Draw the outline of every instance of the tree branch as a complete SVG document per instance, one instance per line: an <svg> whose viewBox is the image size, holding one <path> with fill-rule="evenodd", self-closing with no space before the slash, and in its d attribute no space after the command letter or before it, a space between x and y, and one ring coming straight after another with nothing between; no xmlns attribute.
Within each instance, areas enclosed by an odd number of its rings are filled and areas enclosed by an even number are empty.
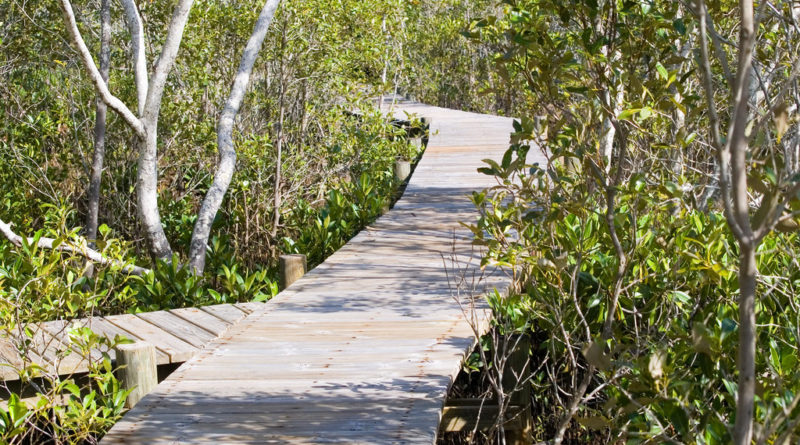
<svg viewBox="0 0 800 445"><path fill-rule="evenodd" d="M705 17L707 24L708 33L710 34L716 55L720 62L725 78L729 85L733 85L734 78L730 70L727 56L721 44L723 38L715 31L712 18L706 7L705 9Z"/></svg>
<svg viewBox="0 0 800 445"><path fill-rule="evenodd" d="M134 70L135 81L137 92L137 106L139 117L143 115L148 93L148 74L144 41L144 34L142 22L139 12L134 0L121 0L125 12L126 22L128 28L131 35L131 57Z"/></svg>
<svg viewBox="0 0 800 445"><path fill-rule="evenodd" d="M55 239L42 237L38 239L37 244L39 248L55 250L62 252L77 254L86 258L93 262L100 264L117 267L127 273L140 276L150 272L150 270L139 266L131 265L121 261L107 258L97 251L89 248L84 238L80 240L80 244L76 244L68 241L63 241L57 244ZM9 224L0 219L0 232L13 244L18 247L22 246L23 242L23 238L12 230ZM26 243L32 243L37 240L33 238L25 238Z"/></svg>
<svg viewBox="0 0 800 445"><path fill-rule="evenodd" d="M96 65L82 37L78 28L72 6L69 0L60 0L60 4L71 40L75 46L92 81L98 93L106 104L121 116L132 129L136 132L139 137L144 138L146 134L144 125L123 102L111 93L108 87Z"/></svg>
<svg viewBox="0 0 800 445"><path fill-rule="evenodd" d="M699 20L700 46L700 52L701 58L700 63L709 115L712 144L718 153L720 187L723 197L723 203L728 224L737 238L743 237L744 233L737 220L734 216L734 212L730 190L730 154L729 147L722 143L720 128L720 120L716 110L716 105L714 94L713 77L708 49L707 22L704 18L708 15L707 8L704 0L700 0L696 14Z"/></svg>
<svg viewBox="0 0 800 445"><path fill-rule="evenodd" d="M795 80L797 80L800 75L800 59L794 65L791 73L784 83L776 96L772 99L772 104L768 111L759 117L750 132L750 138L754 138L763 128L768 123L770 118L774 115L777 110L784 102L786 95L790 92L794 85Z"/></svg>
<svg viewBox="0 0 800 445"><path fill-rule="evenodd" d="M252 33L243 52L239 67L233 82L230 93L220 117L218 127L218 148L220 155L220 159L216 174L209 190L198 213L198 218L193 231L190 247L189 263L194 273L199 274L203 271L208 240L214 219L230 184L234 171L237 157L232 135L234 122L244 98L253 68L280 0L266 0Z"/></svg>
<svg viewBox="0 0 800 445"><path fill-rule="evenodd" d="M157 117L160 110L161 100L168 75L171 70L178 53L184 31L194 0L181 0L174 10L162 50L157 62L147 90L146 100L143 112L143 118L146 114L149 127L151 124L150 120L157 121Z"/></svg>
<svg viewBox="0 0 800 445"><path fill-rule="evenodd" d="M738 63L735 83L732 96L734 100L732 116L725 147L725 151L731 156L732 181L730 185L733 193L734 216L744 236L738 239L742 242L752 243L753 236L749 218L749 210L746 179L746 155L749 144L745 133L748 122L749 98L749 81L751 74L755 36L752 0L742 0L740 4L741 16L740 37Z"/></svg>

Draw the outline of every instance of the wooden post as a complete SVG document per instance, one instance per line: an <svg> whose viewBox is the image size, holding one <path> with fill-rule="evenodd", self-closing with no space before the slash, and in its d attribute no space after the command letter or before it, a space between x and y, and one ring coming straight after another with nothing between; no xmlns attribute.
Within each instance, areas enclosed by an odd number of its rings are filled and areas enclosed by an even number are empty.
<svg viewBox="0 0 800 445"><path fill-rule="evenodd" d="M279 255L279 289L284 290L285 289L304 275L307 270L307 262L306 255L300 254Z"/></svg>
<svg viewBox="0 0 800 445"><path fill-rule="evenodd" d="M132 389L125 402L126 408L133 408L139 400L152 390L158 384L155 347L145 342L136 342L131 344L122 344L115 347L117 369L117 376L121 383L122 389Z"/></svg>
<svg viewBox="0 0 800 445"><path fill-rule="evenodd" d="M411 163L408 161L403 159L399 159L395 161L394 169L394 173L395 177L399 182L403 182L410 176L411 170Z"/></svg>
<svg viewBox="0 0 800 445"><path fill-rule="evenodd" d="M532 419L530 406L531 392L531 384L528 379L530 371L529 361L530 349L530 339L526 334L520 337L514 336L507 339L510 346L516 346L507 360L503 377L503 386L507 396L511 396L510 405L522 408L514 412L519 418L520 429L506 430L506 442L510 445L525 445L533 443L533 436Z"/></svg>
<svg viewBox="0 0 800 445"><path fill-rule="evenodd" d="M422 142L423 146L427 147L428 142L431 134L432 118L428 116L424 116L419 119L422 124L422 131L423 129Z"/></svg>

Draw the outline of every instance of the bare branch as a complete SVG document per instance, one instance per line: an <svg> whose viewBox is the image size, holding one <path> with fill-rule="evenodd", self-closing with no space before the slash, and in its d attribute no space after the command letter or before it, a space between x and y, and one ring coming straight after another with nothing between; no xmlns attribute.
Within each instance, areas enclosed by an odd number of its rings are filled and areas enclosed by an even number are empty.
<svg viewBox="0 0 800 445"><path fill-rule="evenodd" d="M96 263L121 268L124 272L140 276L150 272L150 270L139 266L131 265L121 261L107 258L97 251L89 248L85 239L81 239L79 245L68 241L63 241L57 244L55 239L42 237L38 240L37 245L39 248L55 250L62 252L78 254ZM9 224L0 219L0 231L10 242L18 247L23 244L23 238L12 230ZM26 238L27 243L33 243L36 238Z"/></svg>
<svg viewBox="0 0 800 445"><path fill-rule="evenodd" d="M184 31L194 0L180 0L173 13L164 44L148 86L146 100L143 115L147 121L154 120L154 122L148 122L148 126L156 122L160 109L161 100L168 75L171 70L178 53Z"/></svg>
<svg viewBox="0 0 800 445"><path fill-rule="evenodd" d="M136 132L139 137L144 138L146 133L144 125L124 103L110 92L85 43L78 28L72 6L69 0L61 0L60 4L66 23L68 32L72 42L75 46L83 62L98 93L106 104L121 116L130 127Z"/></svg>
<svg viewBox="0 0 800 445"><path fill-rule="evenodd" d="M131 57L134 68L134 72L138 104L137 102L139 116L143 115L148 93L148 74L144 41L144 34L142 22L139 12L134 0L121 0L125 13L126 23L131 35Z"/></svg>
<svg viewBox="0 0 800 445"><path fill-rule="evenodd" d="M723 197L723 203L728 224L737 238L743 237L743 229L738 225L738 220L733 217L734 212L730 192L730 152L728 147L722 143L719 117L716 110L716 102L714 96L713 78L708 50L707 21L701 18L708 16L707 7L704 0L700 0L696 13L699 19L701 66L710 122L712 143L718 154L720 186Z"/></svg>
<svg viewBox="0 0 800 445"><path fill-rule="evenodd" d="M767 112L760 116L750 133L750 138L752 138L759 133L762 128L768 123L777 110L784 102L785 97L789 94L800 74L800 59L794 65L792 71L789 76L783 84L777 95L772 100L772 104ZM769 100L768 96L766 99Z"/></svg>
<svg viewBox="0 0 800 445"><path fill-rule="evenodd" d="M722 45L723 38L716 32L711 16L706 7L705 11L705 15L707 26L707 30L711 37L717 59L719 59L725 78L729 85L733 85L734 78L730 70L728 59L726 54Z"/></svg>

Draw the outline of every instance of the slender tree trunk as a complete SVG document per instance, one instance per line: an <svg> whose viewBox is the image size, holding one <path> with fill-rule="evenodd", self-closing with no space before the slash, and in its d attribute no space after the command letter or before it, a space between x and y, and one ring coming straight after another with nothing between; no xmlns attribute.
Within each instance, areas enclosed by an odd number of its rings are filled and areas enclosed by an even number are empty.
<svg viewBox="0 0 800 445"><path fill-rule="evenodd" d="M755 253L758 246L750 223L747 187L747 163L748 139L746 133L749 111L749 79L751 75L755 41L755 25L753 4L752 0L739 0L741 18L738 63L733 95L734 103L732 122L728 136L732 178L730 186L733 197L733 219L738 224L737 237L740 250L740 260L739 281L740 285L739 308L740 318L739 322L738 391L736 418L734 428L734 443L738 445L748 445L752 441L755 382L755 357L756 345L755 300L757 268L755 258Z"/></svg>
<svg viewBox="0 0 800 445"><path fill-rule="evenodd" d="M145 232L146 239L148 240L150 252L155 259L169 261L172 255L172 250L163 227L158 206L158 181L157 126L152 119L144 121L147 133L146 138L138 140L139 158L137 176L137 209L139 218Z"/></svg>
<svg viewBox="0 0 800 445"><path fill-rule="evenodd" d="M85 236L91 242L96 239L97 235L99 207L101 179L104 162L106 141L106 128L107 106L99 94L96 100L96 119L94 131L94 149L88 197L88 209L85 230ZM99 70L103 81L108 84L110 61L111 20L110 13L110 0L101 0L101 44L99 57L100 65Z"/></svg>
<svg viewBox="0 0 800 445"><path fill-rule="evenodd" d="M606 104L613 116L608 115L604 116L602 124L602 130L600 142L600 152L605 164L605 172L610 172L612 164L613 150L616 132L616 129L613 124L613 119L622 112L622 103L624 100L624 87L620 82L617 86L617 93L612 100L611 92L607 91L603 94ZM609 71L610 79L613 77L613 73Z"/></svg>
<svg viewBox="0 0 800 445"><path fill-rule="evenodd" d="M284 135L285 93L284 60L284 54L286 43L286 33L284 30L280 48L279 80L279 119L276 139L276 168L274 189L273 216L273 226L270 234L273 239L277 236L280 220L280 210L282 203L281 185L282 181L282 155Z"/></svg>
<svg viewBox="0 0 800 445"><path fill-rule="evenodd" d="M276 157L276 168L274 200L273 207L274 207L273 224L271 235L274 238L276 238L280 222L282 199L281 187L282 181L282 157L284 133L283 129L284 121L283 91L281 91L280 109L279 120L279 124L276 147L277 156Z"/></svg>
<svg viewBox="0 0 800 445"><path fill-rule="evenodd" d="M243 53L231 91L219 120L217 140L220 159L213 182L203 202L194 228L190 245L189 265L195 274L202 274L205 266L205 258L208 241L214 220L232 179L236 163L236 153L232 135L234 122L243 101L251 76L252 70L280 0L267 0L264 5Z"/></svg>
<svg viewBox="0 0 800 445"><path fill-rule="evenodd" d="M757 247L740 244L740 258L739 281L740 290L739 303L739 333L738 366L739 375L738 384L738 395L734 436L734 442L739 445L750 444L753 432L752 428L755 388L756 331L755 307L757 268L755 252Z"/></svg>
<svg viewBox="0 0 800 445"><path fill-rule="evenodd" d="M384 96L386 88L387 74L389 62L388 55L384 61L381 77L381 93L379 103L379 110L382 110L383 108L385 98ZM384 42L388 42L388 37L385 36L386 30L386 15L384 14L382 18L381 31L385 37Z"/></svg>
<svg viewBox="0 0 800 445"><path fill-rule="evenodd" d="M672 113L674 124L673 145L674 147L670 156L672 163L672 170L675 182L684 173L685 165L683 150L681 146L683 141L679 140L678 136L685 127L685 112L676 106ZM680 48L679 53L679 60L687 60L692 49L691 42L691 36L687 35L684 40L678 39L674 42L676 47ZM684 62L682 61L669 66L670 71L683 72ZM675 85L670 85L670 92L676 96L675 100L681 103L683 99L680 95ZM684 15L682 6L679 6L677 17L682 19Z"/></svg>
<svg viewBox="0 0 800 445"><path fill-rule="evenodd" d="M137 180L137 199L139 216L144 229L151 253L155 258L169 260L172 252L162 226L158 209L158 190L157 141L158 121L162 98L168 75L174 64L194 0L180 0L174 9L162 50L148 84L145 104L142 109L141 100L138 108L142 111L138 117L119 99L110 92L87 47L79 31L70 0L60 0L60 4L71 40L81 56L82 61L98 93L109 107L119 114L135 132L140 156ZM137 86L141 79L141 55L143 51L142 46L136 54ZM126 13L130 24L132 8L126 7ZM141 98L142 88L137 88Z"/></svg>
<svg viewBox="0 0 800 445"><path fill-rule="evenodd" d="M137 177L137 198L138 212L152 256L156 259L170 261L172 254L172 250L163 228L158 207L158 160L157 149L158 125L163 95L168 75L174 64L181 42L184 31L194 0L180 0L173 12L166 38L152 76L149 81L145 103L141 121L145 129L145 137L139 139L139 157Z"/></svg>
<svg viewBox="0 0 800 445"><path fill-rule="evenodd" d="M307 106L309 99L309 95L310 91L308 87L308 80L304 79L302 86L302 102L301 117L300 140L300 147L304 146L306 140L308 128L308 123L309 115L307 111Z"/></svg>
<svg viewBox="0 0 800 445"><path fill-rule="evenodd" d="M606 172L608 173L611 168L611 162L613 154L613 144L615 137L615 129L611 123L611 118L608 116L604 116L602 124L602 129L599 147L601 156L603 160ZM608 108L612 110L614 106L612 100L610 91L606 90L603 94L603 100Z"/></svg>

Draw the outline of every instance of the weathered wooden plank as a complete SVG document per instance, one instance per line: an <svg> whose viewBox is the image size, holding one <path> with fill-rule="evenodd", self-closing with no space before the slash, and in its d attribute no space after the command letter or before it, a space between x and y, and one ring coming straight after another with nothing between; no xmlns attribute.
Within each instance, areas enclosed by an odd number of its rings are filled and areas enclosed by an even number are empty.
<svg viewBox="0 0 800 445"><path fill-rule="evenodd" d="M255 312L264 308L264 303L250 302L246 303L238 303L233 305L242 310L248 314Z"/></svg>
<svg viewBox="0 0 800 445"><path fill-rule="evenodd" d="M166 311L153 312L136 314L136 316L165 331L196 348L202 347L216 336L208 331L201 328L177 316Z"/></svg>
<svg viewBox="0 0 800 445"><path fill-rule="evenodd" d="M145 342L149 343L169 356L170 363L182 362L192 357L198 349L190 344L154 325L140 318L130 314L121 315L106 317L104 320L135 335Z"/></svg>
<svg viewBox="0 0 800 445"><path fill-rule="evenodd" d="M81 356L73 346L68 331L74 327L88 327L98 334L112 339L118 335L134 340L144 340L153 342L157 348L157 360L159 364L174 363L186 360L207 343L226 331L233 321L241 320L248 313L264 306L260 303L246 303L237 307L230 305L220 305L207 311L196 308L189 308L129 315L68 320L57 320L30 326L34 336L25 340L29 343L28 354L32 362L44 366L49 373L57 370L46 368L58 362L58 374L87 372L89 360ZM13 380L18 377L17 371L23 364L9 338L0 338L0 380ZM115 351L104 346L90 351L92 360L99 360L105 352L114 360ZM131 317L139 318L148 324L132 321ZM15 331L5 335L19 335Z"/></svg>
<svg viewBox="0 0 800 445"><path fill-rule="evenodd" d="M0 380L17 380L18 372L21 367L32 363L41 366L44 371L48 373L70 374L83 372L87 369L88 363L87 357L83 357L78 351L74 351L70 346L66 332L57 332L54 336L48 329L48 324L30 325L27 330L33 334L30 336L16 332L8 332L4 338L0 338ZM26 360L23 360L17 348L17 344L26 344L25 349ZM99 351L93 353L99 355Z"/></svg>
<svg viewBox="0 0 800 445"><path fill-rule="evenodd" d="M78 327L88 327L89 319L79 319L77 320L57 320L40 324L41 328L46 331L59 341L59 346L66 348L76 349L73 345L69 335L70 329ZM110 353L113 358L113 351L109 351L107 347L102 349L91 349L90 354L91 360L98 360L102 358L102 352ZM85 370L86 363L84 361L74 372L81 372Z"/></svg>
<svg viewBox="0 0 800 445"><path fill-rule="evenodd" d="M10 340L0 337L0 379L5 380L17 379L19 369L23 366L23 362L16 347L12 344Z"/></svg>
<svg viewBox="0 0 800 445"><path fill-rule="evenodd" d="M214 305L202 307L199 309L207 313L215 316L231 324L235 323L244 318L248 314L244 310L240 309L233 305L227 304L223 304L219 305Z"/></svg>
<svg viewBox="0 0 800 445"><path fill-rule="evenodd" d="M138 335L112 323L105 318L92 318L89 322L88 327L98 334L113 339L117 336L134 341L145 341L142 336ZM157 348L156 355L156 360L159 365L171 363L170 356L163 351Z"/></svg>
<svg viewBox="0 0 800 445"><path fill-rule="evenodd" d="M231 324L228 322L220 318L198 308L183 308L181 309L174 309L169 311L170 313L179 317L211 333L215 336L218 336L225 332Z"/></svg>

